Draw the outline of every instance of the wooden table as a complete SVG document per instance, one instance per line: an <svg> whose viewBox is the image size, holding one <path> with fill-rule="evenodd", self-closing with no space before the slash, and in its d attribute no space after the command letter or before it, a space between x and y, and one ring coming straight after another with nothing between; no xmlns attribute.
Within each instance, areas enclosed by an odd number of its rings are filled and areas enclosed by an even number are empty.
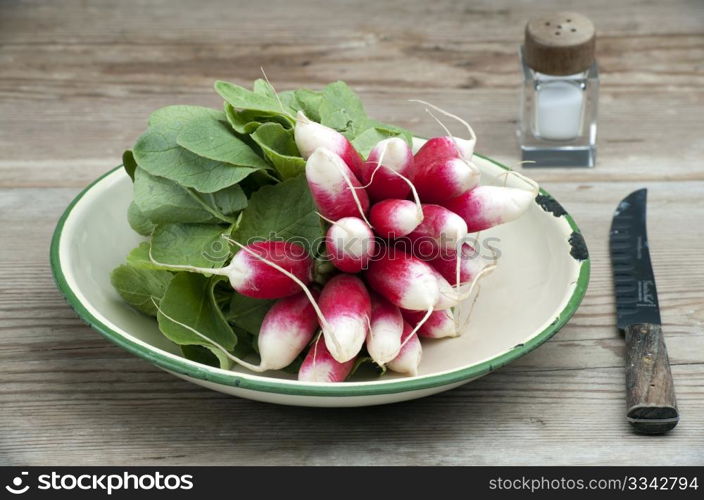
<svg viewBox="0 0 704 500"><path fill-rule="evenodd" d="M5 1L0 8L0 464L703 464L704 458L704 140L702 136L704 93L704 4L695 0L653 2L626 0L519 2L500 0L241 2L166 1ZM188 384L123 351L81 323L52 283L47 248L53 228L65 206L88 182L120 162L120 153L141 134L149 111L174 102L220 106L211 84L217 78L247 84L259 76L262 65L279 89L320 85L342 78L359 91L372 115L428 135L439 131L408 98L426 99L471 119L479 136L479 151L515 166L519 158L515 138L519 77L516 52L526 17L568 3L594 20L599 32L598 53L602 79L598 167L592 170L532 170L527 172L564 203L583 229L593 259L592 284L581 308L568 326L538 350L491 375L453 391L419 401L366 409L311 409L274 406L229 397ZM625 421L623 338L616 330L606 238L613 208L624 195L641 186L648 187L650 236L666 336L683 420L667 437L633 435Z"/></svg>

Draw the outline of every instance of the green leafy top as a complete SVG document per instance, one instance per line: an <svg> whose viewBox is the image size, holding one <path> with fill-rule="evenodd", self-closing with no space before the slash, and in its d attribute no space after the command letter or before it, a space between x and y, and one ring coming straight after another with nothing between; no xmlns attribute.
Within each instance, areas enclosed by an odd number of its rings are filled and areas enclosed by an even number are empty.
<svg viewBox="0 0 704 500"><path fill-rule="evenodd" d="M262 321L273 301L250 298L234 293L222 277L181 272L173 265L189 265L204 269L224 266L235 253L223 236L245 243L258 239L282 239L301 243L315 258L325 233L304 177L305 162L297 148L294 137L295 115L301 110L310 118L343 133L364 156L383 138L398 136L410 142L409 131L369 118L358 96L343 82L334 82L320 90L298 89L278 93L267 81L260 79L254 82L252 90L228 82L216 81L215 90L224 100L224 110L184 105L167 106L151 113L146 130L123 156L123 167L134 183L134 197L126 215L132 228L147 238L127 256L125 263L114 270L110 278L116 290L129 305L146 314L157 316L162 333L181 348L184 356L195 361L227 368L231 361L208 338L239 356L249 355ZM183 325L195 329L207 338L201 338ZM299 359L288 368L295 371Z"/></svg>

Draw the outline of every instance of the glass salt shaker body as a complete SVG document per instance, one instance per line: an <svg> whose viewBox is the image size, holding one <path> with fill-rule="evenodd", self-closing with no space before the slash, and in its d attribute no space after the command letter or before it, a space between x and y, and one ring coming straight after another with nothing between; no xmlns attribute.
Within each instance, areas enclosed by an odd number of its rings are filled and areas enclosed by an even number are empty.
<svg viewBox="0 0 704 500"><path fill-rule="evenodd" d="M594 27L587 18L575 13L557 13L531 20L526 27L526 41L519 53L523 78L518 135L523 161L528 161L523 167L573 166L594 167L596 156L597 116L599 83L597 65L594 59Z"/></svg>

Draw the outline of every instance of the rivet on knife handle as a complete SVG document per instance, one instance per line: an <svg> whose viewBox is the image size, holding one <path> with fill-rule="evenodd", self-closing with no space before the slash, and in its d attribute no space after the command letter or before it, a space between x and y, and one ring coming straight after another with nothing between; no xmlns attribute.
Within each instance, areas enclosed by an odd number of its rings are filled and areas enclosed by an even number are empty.
<svg viewBox="0 0 704 500"><path fill-rule="evenodd" d="M679 414L677 409L673 381L661 327L654 324L633 324L625 328L626 353L627 419L637 432L649 434L661 434L674 428L679 420Z"/></svg>

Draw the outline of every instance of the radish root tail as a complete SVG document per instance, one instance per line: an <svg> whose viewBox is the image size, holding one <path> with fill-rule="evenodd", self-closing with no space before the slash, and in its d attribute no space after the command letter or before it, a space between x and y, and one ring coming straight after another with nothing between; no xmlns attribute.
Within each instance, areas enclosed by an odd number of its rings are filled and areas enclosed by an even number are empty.
<svg viewBox="0 0 704 500"><path fill-rule="evenodd" d="M324 332L329 332L335 346L338 350L341 350L341 346L333 330L325 318L316 301L306 284L304 283L297 277L277 264L259 255L244 245L236 241L226 237L227 241L237 246L242 250L247 252L251 255L260 260L266 264L282 273L299 285L299 286L306 295L318 317L322 328Z"/></svg>
<svg viewBox="0 0 704 500"><path fill-rule="evenodd" d="M537 182L522 174L514 170L509 170L499 175L499 177L503 177L503 184L505 188L508 181L508 177L512 175L517 178L530 187L529 191L533 193L536 197L539 194L540 188Z"/></svg>
<svg viewBox="0 0 704 500"><path fill-rule="evenodd" d="M266 371L266 368L258 365L254 365L243 360L233 355L217 342L209 338L192 327L177 320L164 312L153 297L151 299L158 312L164 317L173 323L176 324L194 334L203 340L212 345L222 352L228 359L245 368L255 372L261 372Z"/></svg>
<svg viewBox="0 0 704 500"><path fill-rule="evenodd" d="M364 221L370 228L372 227L365 214L355 188L346 172L338 164L338 169L351 193L354 199L361 217Z"/></svg>
<svg viewBox="0 0 704 500"><path fill-rule="evenodd" d="M470 134L470 138L474 141L476 141L476 135L469 123L460 117L449 112L437 106L423 100L411 99L410 102L414 102L422 104L429 107L442 114L446 116L456 120L464 126L465 126Z"/></svg>
<svg viewBox="0 0 704 500"><path fill-rule="evenodd" d="M296 117L292 116L291 114L287 112L276 90L273 85L268 78L264 69L263 66L260 66L260 70L267 84L270 86L274 93L274 95L281 109L282 114L290 118L295 122L297 121Z"/></svg>
<svg viewBox="0 0 704 500"><path fill-rule="evenodd" d="M404 346L412 339L414 335L416 335L419 330L428 320L434 311L434 307L430 307L424 316L413 329L406 339L403 341L399 350L399 354L403 350Z"/></svg>

